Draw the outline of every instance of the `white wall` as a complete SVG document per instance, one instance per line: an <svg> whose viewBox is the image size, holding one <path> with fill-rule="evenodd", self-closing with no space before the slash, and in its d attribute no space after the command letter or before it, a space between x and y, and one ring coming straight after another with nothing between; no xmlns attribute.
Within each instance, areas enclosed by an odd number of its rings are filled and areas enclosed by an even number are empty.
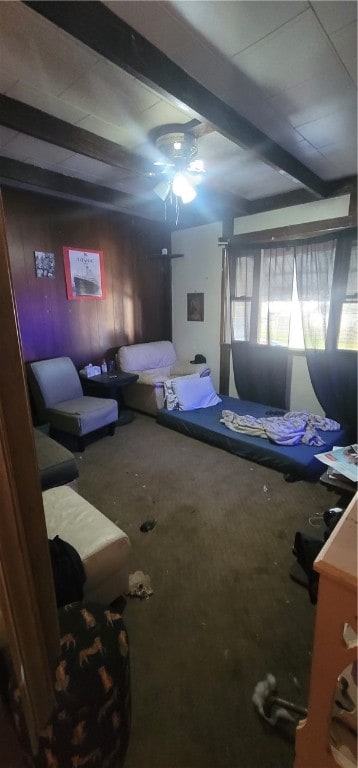
<svg viewBox="0 0 358 768"><path fill-rule="evenodd" d="M172 313L173 341L179 356L191 360L196 353L204 354L211 368L214 385L218 391L220 375L220 312L221 290L221 249L218 245L218 239L222 234L221 222L172 233L172 253L183 253L184 257L172 260L172 288L173 306ZM321 201L236 219L235 224L235 231L241 233L296 223L347 216L350 196L345 195L339 198ZM292 374L291 399L290 406L292 410L307 410L312 413L323 414L312 388L305 358L303 354L294 356ZM187 322L187 293L204 292L204 322ZM237 396L232 370L230 376L230 395Z"/></svg>
<svg viewBox="0 0 358 768"><path fill-rule="evenodd" d="M211 368L214 385L218 390L220 371L220 313L221 291L221 266L222 250L218 246L218 239L222 234L221 222L174 232L172 236L172 253L183 253L184 257L172 259L172 317L173 341L179 357L192 360L197 353L203 354ZM187 321L187 293L204 293L204 321Z"/></svg>
<svg viewBox="0 0 358 768"><path fill-rule="evenodd" d="M283 209L274 210L248 216L240 217L236 218L234 222L234 235L286 226L294 225L323 220L327 220L342 216L347 216L349 211L350 193L339 197L302 204Z"/></svg>

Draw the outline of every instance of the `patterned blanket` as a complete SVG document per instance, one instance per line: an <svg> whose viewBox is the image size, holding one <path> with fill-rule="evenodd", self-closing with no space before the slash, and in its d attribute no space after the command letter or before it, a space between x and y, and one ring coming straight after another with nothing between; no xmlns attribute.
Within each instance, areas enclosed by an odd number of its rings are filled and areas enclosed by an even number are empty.
<svg viewBox="0 0 358 768"><path fill-rule="evenodd" d="M316 430L327 431L340 430L340 424L333 420L303 411L290 411L281 416L273 416L257 418L249 415L240 415L228 410L223 410L220 422L231 430L267 439L280 445L295 445L301 443L313 446L320 446L325 444L323 439L318 434Z"/></svg>

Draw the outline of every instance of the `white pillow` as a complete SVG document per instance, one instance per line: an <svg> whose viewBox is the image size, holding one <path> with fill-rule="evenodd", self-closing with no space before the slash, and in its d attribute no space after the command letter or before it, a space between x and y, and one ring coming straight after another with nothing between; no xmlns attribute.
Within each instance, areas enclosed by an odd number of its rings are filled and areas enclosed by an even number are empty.
<svg viewBox="0 0 358 768"><path fill-rule="evenodd" d="M179 410L182 411L194 410L200 408L210 407L222 402L215 390L210 376L202 377L180 377L172 380L172 386L175 396L177 397Z"/></svg>
<svg viewBox="0 0 358 768"><path fill-rule="evenodd" d="M163 382L164 388L164 395L165 405L167 410L171 410L178 409L179 407L178 399L174 391L173 386L173 382L177 380L177 377L167 379ZM186 376L180 378L192 379L193 378L197 379L201 375L198 373L190 374Z"/></svg>

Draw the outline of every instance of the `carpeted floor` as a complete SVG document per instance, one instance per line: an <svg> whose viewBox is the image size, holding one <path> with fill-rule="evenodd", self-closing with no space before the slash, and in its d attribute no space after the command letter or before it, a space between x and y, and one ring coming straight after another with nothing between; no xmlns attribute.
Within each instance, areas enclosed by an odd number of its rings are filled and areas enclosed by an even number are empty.
<svg viewBox="0 0 358 768"><path fill-rule="evenodd" d="M130 639L133 711L133 723L126 768L292 768L294 756L294 731L269 727L254 710L251 699L256 684L270 672L277 677L279 695L305 705L307 701L315 608L310 602L307 591L290 580L289 571L295 560L291 551L295 532L300 529L315 535L308 518L318 521L324 510L336 504L338 498L319 483L286 483L280 473L254 464L160 426L150 417L138 414L133 422L117 429L116 434L90 443L83 455L77 454L80 472L79 492L128 533L132 544L130 571L142 570L149 575L154 594L146 601L128 598L124 616ZM148 518L158 519L152 532L142 533L139 525Z"/></svg>

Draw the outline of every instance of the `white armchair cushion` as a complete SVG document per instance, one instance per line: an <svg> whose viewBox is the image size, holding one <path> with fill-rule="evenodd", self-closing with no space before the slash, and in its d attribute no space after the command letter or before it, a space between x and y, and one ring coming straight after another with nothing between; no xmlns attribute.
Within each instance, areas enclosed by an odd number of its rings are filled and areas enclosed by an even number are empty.
<svg viewBox="0 0 358 768"><path fill-rule="evenodd" d="M193 364L187 361L183 360L176 360L176 362L171 366L170 371L170 376L181 376L188 375L197 374L201 376L205 376L210 374L210 370L209 366L205 363L197 364Z"/></svg>
<svg viewBox="0 0 358 768"><path fill-rule="evenodd" d="M168 367L142 371L135 371L139 377L136 383L146 384L156 386L163 386L164 382L170 375L170 367Z"/></svg>
<svg viewBox="0 0 358 768"><path fill-rule="evenodd" d="M176 360L176 354L174 346L171 341L159 341L155 342L150 342L120 347L118 354L119 365L122 371L129 372L147 371L170 366L174 364Z"/></svg>
<svg viewBox="0 0 358 768"><path fill-rule="evenodd" d="M221 402L221 398L217 394L215 390L210 376L202 377L196 375L180 377L172 380L173 391L178 401L178 407L180 411L194 410L200 408L204 408L213 406Z"/></svg>

